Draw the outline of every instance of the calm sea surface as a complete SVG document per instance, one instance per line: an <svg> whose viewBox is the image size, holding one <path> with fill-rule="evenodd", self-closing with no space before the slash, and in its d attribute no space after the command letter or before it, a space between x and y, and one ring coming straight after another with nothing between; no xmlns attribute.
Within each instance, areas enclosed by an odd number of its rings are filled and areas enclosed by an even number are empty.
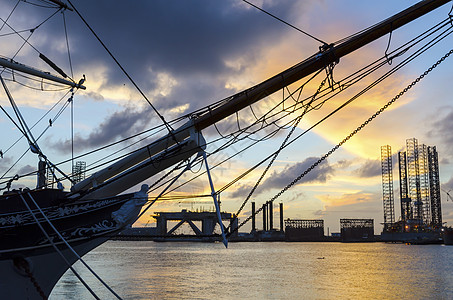
<svg viewBox="0 0 453 300"><path fill-rule="evenodd" d="M109 241L83 257L85 261L124 299L453 299L453 246L433 245L412 245L373 243L231 243L228 249L223 248L223 244L193 243L170 243ZM50 299L92 299L91 295L69 270L61 279L52 292ZM114 299L113 295L95 280L80 263L76 263L75 268L89 284L101 299Z"/></svg>

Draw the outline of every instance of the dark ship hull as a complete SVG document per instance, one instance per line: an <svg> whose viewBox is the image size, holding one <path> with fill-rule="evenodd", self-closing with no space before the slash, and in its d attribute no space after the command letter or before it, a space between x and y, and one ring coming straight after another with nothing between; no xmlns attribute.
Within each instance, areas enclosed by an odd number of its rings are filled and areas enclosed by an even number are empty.
<svg viewBox="0 0 453 300"><path fill-rule="evenodd" d="M80 257L107 240L109 236L116 234L126 226L135 220L142 206L146 201L146 193L136 193L100 199L74 201L67 198L67 193L57 190L44 189L27 192L15 192L0 196L0 241L0 290L4 299L42 299L44 294L47 297L58 280L78 258L67 246L66 241ZM38 204L50 222L60 235L57 233L34 205L33 200ZM38 221L41 226L36 223L35 216ZM32 209L29 211L27 205Z"/></svg>
<svg viewBox="0 0 453 300"><path fill-rule="evenodd" d="M453 228L444 228L442 235L444 245L453 245Z"/></svg>

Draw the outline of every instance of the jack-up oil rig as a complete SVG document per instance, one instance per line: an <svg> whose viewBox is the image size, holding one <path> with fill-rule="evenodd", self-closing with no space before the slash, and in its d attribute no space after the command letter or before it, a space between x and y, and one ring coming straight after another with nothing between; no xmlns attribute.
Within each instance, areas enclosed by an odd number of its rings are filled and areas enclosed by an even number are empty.
<svg viewBox="0 0 453 300"><path fill-rule="evenodd" d="M399 181L400 205L401 216L397 222L395 219L395 212L393 186L392 157L391 147L389 145L381 146L381 158L383 195L384 227L381 237L383 241L392 242L415 243L441 243L442 218L440 184L438 158L438 153L435 146L427 146L424 144L419 145L416 138L406 139L406 151L400 151L396 154L398 159Z"/></svg>

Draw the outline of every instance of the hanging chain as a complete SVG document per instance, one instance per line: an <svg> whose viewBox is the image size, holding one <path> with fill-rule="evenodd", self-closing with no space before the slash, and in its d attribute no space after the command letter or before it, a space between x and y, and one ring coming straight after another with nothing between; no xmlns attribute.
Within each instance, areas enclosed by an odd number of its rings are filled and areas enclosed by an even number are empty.
<svg viewBox="0 0 453 300"><path fill-rule="evenodd" d="M33 275L29 264L24 258L20 257L17 257L13 259L13 263L16 268L20 271L24 272L27 278L28 277L29 278L39 295L44 299L48 299L46 295L39 284L36 279Z"/></svg>
<svg viewBox="0 0 453 300"><path fill-rule="evenodd" d="M239 209L235 215L238 216L255 191L258 187L264 177L280 153L286 146L289 139L292 135L300 122L312 104L315 100L317 95L321 92L321 90L329 79L329 73L326 68L327 77L323 79L318 88L311 98L311 99L306 105L305 103L305 108L301 115L297 117L295 122L291 129L277 151L276 151L271 160L252 189L251 190ZM230 230L231 223L228 227ZM332 70L334 66L331 66ZM302 87L306 84L305 83ZM294 99L299 102L298 100ZM333 79L332 82L333 84ZM330 85L330 80L329 83Z"/></svg>
<svg viewBox="0 0 453 300"><path fill-rule="evenodd" d="M337 150L345 143L355 135L391 105L408 91L419 82L435 68L440 64L453 53L453 49L452 49L416 79L413 81L398 94L388 102L346 137L307 169L268 201L266 201L266 204L271 204L279 197L294 185L305 176L312 170L321 163L328 158L331 154ZM264 206L263 206L254 212L228 234L228 238L233 233L237 231L251 219L263 210Z"/></svg>

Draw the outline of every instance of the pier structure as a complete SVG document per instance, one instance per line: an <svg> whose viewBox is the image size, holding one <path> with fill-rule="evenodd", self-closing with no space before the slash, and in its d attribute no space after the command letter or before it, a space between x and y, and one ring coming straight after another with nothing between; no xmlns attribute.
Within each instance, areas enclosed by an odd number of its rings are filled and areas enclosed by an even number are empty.
<svg viewBox="0 0 453 300"><path fill-rule="evenodd" d="M184 210L180 212L156 212L154 216L157 222L156 232L159 238L164 239L169 238L182 237L174 235L175 231L185 223L189 225L193 231L195 235L186 235L187 238L197 238L210 239L214 238L214 232L215 226L219 223L216 212L195 212ZM222 220L230 221L230 227L233 232L232 236L237 235L238 218L234 215L235 214L222 212L220 215ZM180 221L174 226L168 231L168 221ZM193 222L201 222L201 229Z"/></svg>
<svg viewBox="0 0 453 300"><path fill-rule="evenodd" d="M285 222L285 241L322 241L325 239L324 232L324 220L312 220L290 219L286 219Z"/></svg>
<svg viewBox="0 0 453 300"><path fill-rule="evenodd" d="M284 241L285 239L284 229L283 210L283 203L279 203L280 224L280 228L278 229L274 227L274 218L274 211L273 202L267 202L263 204L261 208L262 218L262 230L257 229L256 222L256 206L255 202L251 202L251 213L252 227L250 233L241 233L239 239L243 241Z"/></svg>
<svg viewBox="0 0 453 300"><path fill-rule="evenodd" d="M361 242L374 241L374 219L340 219L341 239L342 242Z"/></svg>

